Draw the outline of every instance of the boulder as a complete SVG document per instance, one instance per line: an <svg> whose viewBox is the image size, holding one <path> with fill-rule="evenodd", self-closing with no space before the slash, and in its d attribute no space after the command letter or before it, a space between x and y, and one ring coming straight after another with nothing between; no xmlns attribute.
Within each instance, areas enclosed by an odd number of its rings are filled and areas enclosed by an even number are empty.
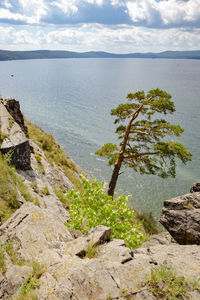
<svg viewBox="0 0 200 300"><path fill-rule="evenodd" d="M194 183L193 183L190 190L191 193L196 192L200 192L200 183L198 182Z"/></svg>
<svg viewBox="0 0 200 300"><path fill-rule="evenodd" d="M69 241L73 239L67 228L56 215L51 214L48 210L40 208L36 206L29 202L26 202L13 214L11 218L4 223L0 228L0 235L3 240L9 240L16 241L19 246L19 253L22 258L28 261L37 261L49 265L56 262L60 261L59 248L64 244Z"/></svg>
<svg viewBox="0 0 200 300"><path fill-rule="evenodd" d="M200 193L195 192L167 200L164 202L164 206L160 220L160 223L168 230L171 235L178 243L183 245L192 244L196 244L200 245Z"/></svg>
<svg viewBox="0 0 200 300"><path fill-rule="evenodd" d="M65 254L76 255L82 257L84 257L87 252L88 247L94 247L98 245L102 244L110 240L110 228L105 226L99 225L89 231L86 235L79 237L74 241L72 241L66 244L65 249Z"/></svg>

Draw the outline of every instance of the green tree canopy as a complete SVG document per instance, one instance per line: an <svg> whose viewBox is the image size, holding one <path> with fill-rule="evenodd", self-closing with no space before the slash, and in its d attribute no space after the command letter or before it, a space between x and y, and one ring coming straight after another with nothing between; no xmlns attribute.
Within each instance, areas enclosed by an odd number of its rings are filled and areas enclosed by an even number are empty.
<svg viewBox="0 0 200 300"><path fill-rule="evenodd" d="M108 165L114 165L113 171L109 185L108 194L113 196L120 169L122 165L133 168L133 170L142 174L151 174L160 176L165 179L169 176L175 177L176 173L176 159L179 159L184 164L191 159L192 154L180 143L166 140L166 136L180 136L184 130L178 125L172 124L163 117L162 118L158 118L160 114L165 115L175 113L175 107L174 103L171 99L171 95L164 91L159 89L152 89L146 95L144 91L139 91L135 93L131 93L127 95L127 103L119 104L117 108L111 110L111 115L115 117L114 123L118 125L116 132L120 141L119 145L110 143L106 144L94 154L105 157L109 160Z"/></svg>

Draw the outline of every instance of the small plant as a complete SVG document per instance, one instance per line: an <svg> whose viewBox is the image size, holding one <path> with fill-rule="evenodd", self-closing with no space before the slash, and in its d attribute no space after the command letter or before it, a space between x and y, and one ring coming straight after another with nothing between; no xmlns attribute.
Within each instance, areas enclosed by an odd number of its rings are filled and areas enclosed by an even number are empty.
<svg viewBox="0 0 200 300"><path fill-rule="evenodd" d="M160 299L174 300L183 299L184 296L188 290L189 286L188 282L187 282L183 276L177 276L175 272L170 268L167 267L165 263L157 268L152 270L151 272L151 276L148 282L148 285L153 294Z"/></svg>
<svg viewBox="0 0 200 300"><path fill-rule="evenodd" d="M93 245L92 243L88 243L88 246L86 252L85 258L90 258L88 259L97 258L98 256L98 245Z"/></svg>
<svg viewBox="0 0 200 300"><path fill-rule="evenodd" d="M39 153L35 153L35 157L39 166L41 171L44 176L45 172L44 166L43 166L41 157Z"/></svg>
<svg viewBox="0 0 200 300"><path fill-rule="evenodd" d="M132 292L130 290L130 292L126 289L121 289L121 296L125 299L130 300L134 300L134 297Z"/></svg>
<svg viewBox="0 0 200 300"><path fill-rule="evenodd" d="M14 123L14 122L13 118L9 118L9 129L10 131L12 127Z"/></svg>
<svg viewBox="0 0 200 300"><path fill-rule="evenodd" d="M50 193L48 187L49 186L45 186L40 190L40 194L43 195L50 195Z"/></svg>
<svg viewBox="0 0 200 300"><path fill-rule="evenodd" d="M138 213L137 216L138 219L142 222L144 229L146 233L151 235L153 234L157 234L159 231L157 227L157 225L156 221L152 215L152 213L146 214L148 213Z"/></svg>
<svg viewBox="0 0 200 300"><path fill-rule="evenodd" d="M200 292L200 276L199 278L195 279L197 278L190 280L190 282L191 284L194 289Z"/></svg>
<svg viewBox="0 0 200 300"><path fill-rule="evenodd" d="M37 185L37 182L35 181L34 180L31 184L31 186L32 188L35 193L39 194L39 189Z"/></svg>
<svg viewBox="0 0 200 300"><path fill-rule="evenodd" d="M39 300L39 299L35 290L29 290L31 291L27 292L27 294L23 295L25 294L18 293L11 298L11 300Z"/></svg>
<svg viewBox="0 0 200 300"><path fill-rule="evenodd" d="M58 189L54 188L54 192L58 198L64 205L68 210L70 204L69 201L69 200L63 190L64 189Z"/></svg>
<svg viewBox="0 0 200 300"><path fill-rule="evenodd" d="M69 211L70 221L67 226L81 231L85 234L91 228L101 224L106 226L111 227L111 238L116 238L125 240L127 247L134 248L140 246L145 237L141 229L141 224L136 219L134 210L127 204L128 198L124 194L114 199L106 194L105 190L105 186L95 181L92 183L88 180L82 177L82 184L83 188L82 191L74 190L68 191L68 197L70 200L70 209Z"/></svg>
<svg viewBox="0 0 200 300"><path fill-rule="evenodd" d="M6 252L9 256L13 264L22 265L26 262L20 258L17 252L18 248L13 242L3 242L5 243L0 243L0 269L2 273L5 273L6 269L5 258L5 254Z"/></svg>
<svg viewBox="0 0 200 300"><path fill-rule="evenodd" d="M0 244L0 271L1 273L5 273L6 269L5 258L5 253L4 255L5 251L5 250L2 244Z"/></svg>
<svg viewBox="0 0 200 300"><path fill-rule="evenodd" d="M45 267L40 265L39 263L35 262L34 264L33 262L32 269L33 269L31 273L28 276L22 285L20 289L20 293L21 295L25 295L32 290L33 290L38 287L40 283L39 279L46 270Z"/></svg>
<svg viewBox="0 0 200 300"><path fill-rule="evenodd" d="M0 147L2 143L5 138L7 138L7 134L6 134L1 131L1 121L0 124Z"/></svg>
<svg viewBox="0 0 200 300"><path fill-rule="evenodd" d="M9 151L3 155L3 158L5 162L9 165L11 164L11 162L12 156L14 151L12 150Z"/></svg>

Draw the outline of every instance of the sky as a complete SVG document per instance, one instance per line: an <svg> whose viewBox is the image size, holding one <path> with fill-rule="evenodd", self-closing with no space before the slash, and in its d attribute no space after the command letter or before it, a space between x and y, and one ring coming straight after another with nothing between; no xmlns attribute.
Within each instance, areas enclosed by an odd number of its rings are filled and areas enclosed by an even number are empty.
<svg viewBox="0 0 200 300"><path fill-rule="evenodd" d="M115 53L154 52L159 52L169 50L200 50L200 0L0 0L0 49L11 50L31 50L42 49L75 51L79 52L92 51L103 51Z"/></svg>

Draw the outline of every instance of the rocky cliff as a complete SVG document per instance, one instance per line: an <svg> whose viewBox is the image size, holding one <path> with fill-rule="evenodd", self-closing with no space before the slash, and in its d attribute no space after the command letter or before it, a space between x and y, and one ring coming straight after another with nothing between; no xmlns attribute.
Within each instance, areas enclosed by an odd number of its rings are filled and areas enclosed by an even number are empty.
<svg viewBox="0 0 200 300"><path fill-rule="evenodd" d="M31 203L26 201L23 195L19 190L19 206L9 219L0 226L0 299L32 299L45 300L62 299L83 300L134 299L138 300L165 299L200 299L199 287L200 269L200 253L198 245L180 245L166 232L152 236L139 249L128 249L123 240L115 239L111 240L110 235L112 229L101 225L94 228L84 235L65 226L68 219L68 213L66 207L60 200L55 188L66 191L75 187L67 175L66 169L69 165L73 166L70 175L79 180L79 173L69 158L61 160L66 166L65 170L57 163L53 162L47 152L48 144L43 140L36 142L28 138L28 133L17 103L12 99L0 102L1 122L1 134L2 140L1 153L12 153L11 163L15 165L23 181L32 197L37 197L37 201ZM174 211L174 205L165 201L162 219L163 225L166 214L166 205ZM186 198L174 202L186 201L178 206L183 210L186 206L191 208ZM173 275L168 276L169 286L162 277L164 273ZM184 217L177 219L179 226L185 221ZM194 200L191 204L195 209L199 209ZM193 199L200 198L200 194L193 194ZM176 220L170 217L170 223L176 223ZM186 231L180 229L177 236ZM61 148L57 147L53 150L59 152ZM155 273L159 277L155 281ZM173 274L168 272L173 269ZM179 242L175 235L173 237ZM173 286L173 295L171 291Z"/></svg>

